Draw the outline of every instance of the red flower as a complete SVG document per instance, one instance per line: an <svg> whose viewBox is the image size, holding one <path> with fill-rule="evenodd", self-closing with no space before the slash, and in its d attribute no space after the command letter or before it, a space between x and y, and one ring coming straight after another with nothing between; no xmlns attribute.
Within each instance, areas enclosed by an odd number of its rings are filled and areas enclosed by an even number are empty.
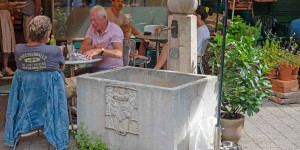
<svg viewBox="0 0 300 150"><path fill-rule="evenodd" d="M229 27L231 25L231 21L229 20L227 20L227 26Z"/></svg>

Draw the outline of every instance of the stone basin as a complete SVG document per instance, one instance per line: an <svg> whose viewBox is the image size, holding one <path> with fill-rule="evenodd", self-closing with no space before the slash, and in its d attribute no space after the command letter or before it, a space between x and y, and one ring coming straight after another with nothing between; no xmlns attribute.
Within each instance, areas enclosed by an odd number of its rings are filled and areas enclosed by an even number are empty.
<svg viewBox="0 0 300 150"><path fill-rule="evenodd" d="M124 67L120 68L86 75L78 77L77 82L77 95L78 125L80 126L82 121L89 132L93 131L102 135L102 139L108 147L123 150L189 150L189 135L191 127L196 124L199 119L203 117L210 116L216 117L217 111L217 100L218 86L217 77L213 76L181 73L177 72L148 69L133 67Z"/></svg>

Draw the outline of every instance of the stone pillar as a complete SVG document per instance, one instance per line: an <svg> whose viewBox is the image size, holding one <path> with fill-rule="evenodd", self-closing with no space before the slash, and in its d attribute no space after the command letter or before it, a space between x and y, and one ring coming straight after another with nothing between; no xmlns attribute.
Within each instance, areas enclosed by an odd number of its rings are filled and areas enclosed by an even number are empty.
<svg viewBox="0 0 300 150"><path fill-rule="evenodd" d="M168 46L169 50L168 61L168 70L177 71L187 73L197 73L197 23L196 25L197 20L196 16L191 14L196 10L198 4L197 0L168 0L168 8L173 14L168 16L168 27L174 26L175 28L168 32Z"/></svg>

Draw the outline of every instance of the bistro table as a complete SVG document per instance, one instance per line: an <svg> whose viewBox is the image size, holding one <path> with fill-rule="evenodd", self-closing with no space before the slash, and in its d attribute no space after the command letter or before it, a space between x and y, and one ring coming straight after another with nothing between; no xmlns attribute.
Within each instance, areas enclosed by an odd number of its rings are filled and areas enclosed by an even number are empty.
<svg viewBox="0 0 300 150"><path fill-rule="evenodd" d="M65 63L66 66L69 66L70 76L73 77L75 76L75 66L80 64L84 64L97 62L102 60L101 56L100 58L98 58L87 60L66 60Z"/></svg>
<svg viewBox="0 0 300 150"><path fill-rule="evenodd" d="M160 49L160 43L166 43L168 40L168 35L166 34L160 34L159 36L152 34L151 35L147 35L137 36L137 38L150 40L151 41L156 42L156 55L157 61L158 61Z"/></svg>
<svg viewBox="0 0 300 150"><path fill-rule="evenodd" d="M84 64L97 62L102 60L102 57L97 57L99 58L96 58L88 60L67 60L65 61L65 65L69 66L70 76L70 77L74 77L75 75L75 66L80 64ZM72 111L77 114L76 104L77 105L76 99L74 96L71 101L71 111Z"/></svg>

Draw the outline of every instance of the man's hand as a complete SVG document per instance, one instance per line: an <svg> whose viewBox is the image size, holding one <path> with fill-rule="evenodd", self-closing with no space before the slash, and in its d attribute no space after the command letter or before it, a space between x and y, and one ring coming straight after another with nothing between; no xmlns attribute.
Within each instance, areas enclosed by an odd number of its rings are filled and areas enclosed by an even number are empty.
<svg viewBox="0 0 300 150"><path fill-rule="evenodd" d="M102 50L99 48L95 49L93 49L86 51L83 55L88 59L92 59L93 56L100 54Z"/></svg>
<svg viewBox="0 0 300 150"><path fill-rule="evenodd" d="M140 33L136 36L141 37L143 36L143 33Z"/></svg>

